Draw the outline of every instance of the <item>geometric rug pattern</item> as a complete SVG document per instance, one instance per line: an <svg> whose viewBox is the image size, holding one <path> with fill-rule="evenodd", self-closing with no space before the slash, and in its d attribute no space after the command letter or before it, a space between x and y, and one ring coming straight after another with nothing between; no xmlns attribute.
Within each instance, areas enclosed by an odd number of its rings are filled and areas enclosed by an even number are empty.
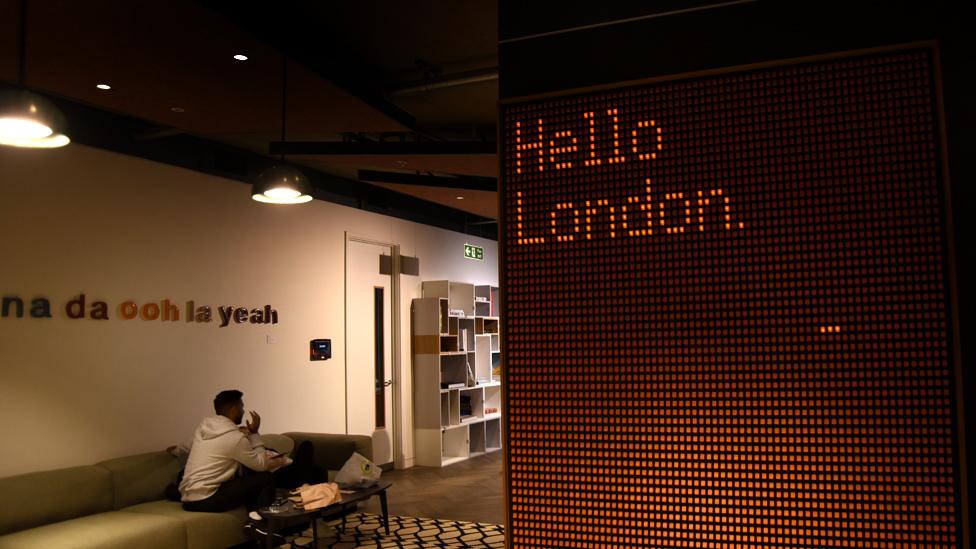
<svg viewBox="0 0 976 549"><path fill-rule="evenodd" d="M342 520L335 520L319 524L319 549L466 549L470 548L489 549L504 549L504 531L501 525L479 523L441 519L390 516L390 534L386 534L380 516L367 513L354 513L347 516L345 528L341 532ZM291 541L291 547L312 547L311 529Z"/></svg>

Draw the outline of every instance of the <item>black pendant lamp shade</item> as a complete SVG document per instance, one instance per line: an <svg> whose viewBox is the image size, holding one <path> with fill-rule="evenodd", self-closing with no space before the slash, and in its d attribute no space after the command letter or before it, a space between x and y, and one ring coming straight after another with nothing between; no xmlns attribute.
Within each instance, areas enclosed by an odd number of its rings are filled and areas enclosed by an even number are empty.
<svg viewBox="0 0 976 549"><path fill-rule="evenodd" d="M0 145L28 148L53 148L65 146L70 143L70 139L64 134L65 122L64 117L56 107L45 99L25 89L26 61L27 1L22 0L21 7L18 82L18 89L0 91Z"/></svg>
<svg viewBox="0 0 976 549"><path fill-rule="evenodd" d="M282 204L294 204L307 202L312 200L312 185L303 173L296 169L284 164L278 164L261 173L254 182L252 188L252 198L260 202Z"/></svg>

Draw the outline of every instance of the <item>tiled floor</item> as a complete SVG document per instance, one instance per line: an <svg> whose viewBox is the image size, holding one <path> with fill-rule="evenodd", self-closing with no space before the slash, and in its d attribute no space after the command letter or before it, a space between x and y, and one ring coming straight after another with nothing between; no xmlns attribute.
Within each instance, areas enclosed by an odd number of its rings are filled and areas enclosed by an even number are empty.
<svg viewBox="0 0 976 549"><path fill-rule="evenodd" d="M410 469L384 472L383 479L394 482L388 493L389 513L393 515L427 518L450 519L496 524L502 524L504 520L504 497L502 471L503 452L494 452L442 468L415 467ZM373 498L363 507L364 511L378 513L380 508L378 499Z"/></svg>

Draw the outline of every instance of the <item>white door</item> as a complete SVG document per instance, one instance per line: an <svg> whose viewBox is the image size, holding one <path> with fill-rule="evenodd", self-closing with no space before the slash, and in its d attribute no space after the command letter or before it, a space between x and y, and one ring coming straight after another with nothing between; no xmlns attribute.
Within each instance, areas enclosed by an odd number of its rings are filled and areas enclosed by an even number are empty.
<svg viewBox="0 0 976 549"><path fill-rule="evenodd" d="M393 399L391 306L392 276L380 274L380 255L391 255L391 247L359 242L349 239L347 243L346 256L346 380L347 430L349 434L370 436L373 440L373 461L380 465L393 462L393 444L394 436Z"/></svg>

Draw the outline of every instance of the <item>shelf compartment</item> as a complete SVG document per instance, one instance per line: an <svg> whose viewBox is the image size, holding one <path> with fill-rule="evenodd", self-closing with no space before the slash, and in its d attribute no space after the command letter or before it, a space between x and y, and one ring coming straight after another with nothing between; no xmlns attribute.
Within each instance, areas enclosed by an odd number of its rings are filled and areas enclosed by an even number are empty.
<svg viewBox="0 0 976 549"><path fill-rule="evenodd" d="M469 443L469 455L483 454L486 450L485 423L480 422L478 423L472 423L469 427L468 439Z"/></svg>
<svg viewBox="0 0 976 549"><path fill-rule="evenodd" d="M476 302L477 300L489 302L491 299L491 290L493 287L489 285L476 285L474 289L474 295Z"/></svg>
<svg viewBox="0 0 976 549"><path fill-rule="evenodd" d="M460 420L464 421L464 415L468 412L470 421L484 418L484 389L480 387L472 387L474 388L459 389L459 400L467 400L467 405L463 402L460 403L462 419Z"/></svg>
<svg viewBox="0 0 976 549"><path fill-rule="evenodd" d="M499 290L498 286L486 285L475 285L475 296L476 302L484 302L489 303L485 313L475 313L480 316L498 316Z"/></svg>
<svg viewBox="0 0 976 549"><path fill-rule="evenodd" d="M499 334L499 319L497 318L488 317L483 319L483 333L492 334Z"/></svg>
<svg viewBox="0 0 976 549"><path fill-rule="evenodd" d="M440 393L440 407L441 423L442 427L445 426L450 425L450 420L451 416L450 411L450 391Z"/></svg>
<svg viewBox="0 0 976 549"><path fill-rule="evenodd" d="M440 335L440 351L443 353L454 353L459 352L458 345L459 341L457 335Z"/></svg>
<svg viewBox="0 0 976 549"><path fill-rule="evenodd" d="M475 322L474 318L458 318L459 344L460 349L469 352L474 351L475 345Z"/></svg>
<svg viewBox="0 0 976 549"><path fill-rule="evenodd" d="M440 377L439 381L441 389L447 388L443 384L455 384L460 383L467 384L467 379L466 354L462 353L461 354L445 355L440 357Z"/></svg>
<svg viewBox="0 0 976 549"><path fill-rule="evenodd" d="M500 385L484 386L484 414L486 417L490 414L501 414L501 389ZM493 409L495 411L490 411L489 409Z"/></svg>
<svg viewBox="0 0 976 549"><path fill-rule="evenodd" d="M439 299L439 334L449 334L449 324L448 303L447 299Z"/></svg>
<svg viewBox="0 0 976 549"><path fill-rule="evenodd" d="M490 335L476 335L475 340L473 370L474 377L476 382L490 382L492 379L491 370Z"/></svg>
<svg viewBox="0 0 976 549"><path fill-rule="evenodd" d="M460 404L458 392L454 391L448 393L449 401L449 425L461 425L460 416Z"/></svg>
<svg viewBox="0 0 976 549"><path fill-rule="evenodd" d="M463 310L466 316L474 316L474 285L469 283L453 282L449 282L449 292L450 308L454 310Z"/></svg>
<svg viewBox="0 0 976 549"><path fill-rule="evenodd" d="M486 451L497 450L501 448L501 418L489 419L484 422L485 444Z"/></svg>
<svg viewBox="0 0 976 549"><path fill-rule="evenodd" d="M453 458L465 458L469 456L469 441L468 439L469 431L466 425L465 428L447 429L442 432L442 461L450 460Z"/></svg>

